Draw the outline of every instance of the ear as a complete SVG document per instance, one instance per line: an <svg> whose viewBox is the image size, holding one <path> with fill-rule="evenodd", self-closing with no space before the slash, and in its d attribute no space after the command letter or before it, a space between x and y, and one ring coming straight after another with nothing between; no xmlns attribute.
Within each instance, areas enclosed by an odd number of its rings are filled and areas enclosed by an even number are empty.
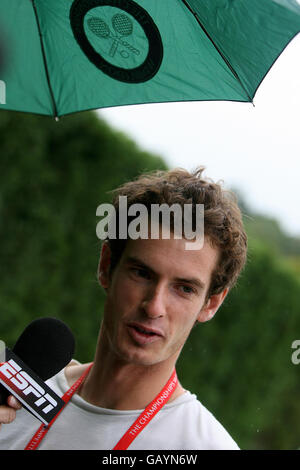
<svg viewBox="0 0 300 470"><path fill-rule="evenodd" d="M229 290L230 289L226 288L219 294L215 294L210 297L207 302L201 310L198 315L197 320L199 322L205 322L213 318L213 317L223 302Z"/></svg>
<svg viewBox="0 0 300 470"><path fill-rule="evenodd" d="M102 246L100 258L98 268L98 279L101 286L105 289L109 288L110 280L109 272L111 257L111 251L109 246L107 242L104 242Z"/></svg>

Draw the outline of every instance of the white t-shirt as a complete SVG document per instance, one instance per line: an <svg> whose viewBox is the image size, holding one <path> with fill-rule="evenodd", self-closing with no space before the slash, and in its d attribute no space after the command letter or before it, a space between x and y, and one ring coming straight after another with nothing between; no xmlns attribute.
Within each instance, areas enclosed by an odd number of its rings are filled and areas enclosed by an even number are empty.
<svg viewBox="0 0 300 470"><path fill-rule="evenodd" d="M206 408L198 401L196 396L187 391L173 401L163 407L137 436L127 449L130 450L239 450L238 446L224 428ZM79 396L75 394L56 420L39 446L37 450L111 450L143 410L122 410L106 409L89 404ZM39 420L22 408L17 411L17 417L12 423L2 425L0 431L0 450L23 450L41 424ZM69 387L63 370L46 382L61 397Z"/></svg>

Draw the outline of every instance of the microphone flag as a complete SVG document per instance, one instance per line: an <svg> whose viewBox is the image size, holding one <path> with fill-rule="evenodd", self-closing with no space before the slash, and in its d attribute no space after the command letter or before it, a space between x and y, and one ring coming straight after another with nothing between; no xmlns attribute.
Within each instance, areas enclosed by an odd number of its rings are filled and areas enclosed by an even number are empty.
<svg viewBox="0 0 300 470"><path fill-rule="evenodd" d="M5 347L5 357L4 359L3 348L0 348L2 359L0 367L0 383L13 395L22 403L24 407L43 423L47 426L63 407L65 403L56 393L9 348Z"/></svg>

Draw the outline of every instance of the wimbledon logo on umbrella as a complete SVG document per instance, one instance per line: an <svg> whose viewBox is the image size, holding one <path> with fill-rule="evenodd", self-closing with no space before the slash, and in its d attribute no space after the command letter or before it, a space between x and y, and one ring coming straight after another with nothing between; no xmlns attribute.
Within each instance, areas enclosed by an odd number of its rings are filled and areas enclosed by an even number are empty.
<svg viewBox="0 0 300 470"><path fill-rule="evenodd" d="M119 196L118 212L113 205L108 203L100 204L96 211L96 216L105 217L96 225L96 233L98 238L102 240L109 239L156 239L160 238L160 234L163 239L179 239L194 240L185 244L185 250L193 250L202 249L204 242L204 204L184 204L183 210L180 204L151 204L150 213L144 204L137 203L127 206L127 196ZM195 230L193 230L193 218L195 223Z"/></svg>
<svg viewBox="0 0 300 470"><path fill-rule="evenodd" d="M159 30L148 12L132 0L74 0L70 10L70 22L73 34L83 53L97 68L110 77L121 82L132 83L140 83L150 80L158 71L161 65L163 56L163 46Z"/></svg>

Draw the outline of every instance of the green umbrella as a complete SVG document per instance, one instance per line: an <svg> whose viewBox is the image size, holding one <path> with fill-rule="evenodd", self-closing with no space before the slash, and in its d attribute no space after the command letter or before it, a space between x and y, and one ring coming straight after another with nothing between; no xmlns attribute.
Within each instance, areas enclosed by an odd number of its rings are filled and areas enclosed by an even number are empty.
<svg viewBox="0 0 300 470"><path fill-rule="evenodd" d="M294 0L1 0L0 7L0 109L16 110L44 115L60 116L84 110L140 103L205 100L252 101L258 87L270 68L286 46L300 30L300 4Z"/></svg>

